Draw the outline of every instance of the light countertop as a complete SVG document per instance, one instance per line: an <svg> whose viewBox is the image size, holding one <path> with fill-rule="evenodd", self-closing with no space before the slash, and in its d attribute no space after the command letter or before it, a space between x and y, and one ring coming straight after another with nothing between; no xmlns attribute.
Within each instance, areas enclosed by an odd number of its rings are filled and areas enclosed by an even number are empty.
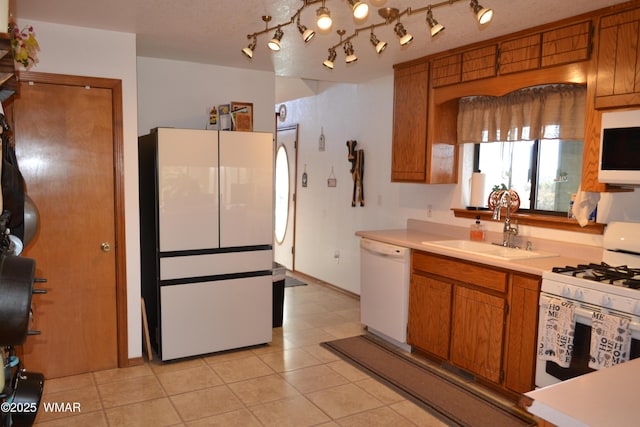
<svg viewBox="0 0 640 427"><path fill-rule="evenodd" d="M462 253L458 251L445 248L423 245L425 241L469 239L469 229L464 227L452 226L415 220L409 220L406 229L374 230L356 231L357 236L395 245L412 249L425 251L507 269L536 275L540 275L545 271L551 271L552 267L578 264L588 262L600 262L602 258L602 248L541 239L533 241L533 249L555 253L559 255L554 257L510 260L497 259L480 254ZM501 240L501 233L487 232L486 242L497 242Z"/></svg>
<svg viewBox="0 0 640 427"><path fill-rule="evenodd" d="M640 359L634 359L628 362L587 374L549 386L526 393L525 396L532 399L531 406L527 408L529 412L560 427L630 427L639 425L637 388L640 375Z"/></svg>

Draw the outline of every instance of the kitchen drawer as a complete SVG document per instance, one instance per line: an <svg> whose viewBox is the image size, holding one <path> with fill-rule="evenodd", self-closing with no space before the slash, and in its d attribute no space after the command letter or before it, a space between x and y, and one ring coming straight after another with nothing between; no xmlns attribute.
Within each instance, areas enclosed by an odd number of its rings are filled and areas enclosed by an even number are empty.
<svg viewBox="0 0 640 427"><path fill-rule="evenodd" d="M272 276L260 276L227 280L160 287L161 308L161 357L163 361L272 342Z"/></svg>
<svg viewBox="0 0 640 427"><path fill-rule="evenodd" d="M500 292L506 292L507 286L507 272L451 259L434 255L419 251L414 251L412 257L412 270L428 273L490 289Z"/></svg>
<svg viewBox="0 0 640 427"><path fill-rule="evenodd" d="M254 251L235 252L169 257L160 258L160 280L168 280L193 277L200 277L268 270L272 269L273 254L272 250L252 250Z"/></svg>

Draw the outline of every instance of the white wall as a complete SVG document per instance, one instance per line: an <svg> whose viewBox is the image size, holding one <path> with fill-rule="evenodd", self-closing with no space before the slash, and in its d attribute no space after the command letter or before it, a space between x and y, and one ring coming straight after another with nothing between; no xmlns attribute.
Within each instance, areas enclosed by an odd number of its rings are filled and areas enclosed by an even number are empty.
<svg viewBox="0 0 640 427"><path fill-rule="evenodd" d="M228 104L232 101L253 103L254 130L273 133L275 128L274 106L275 102L275 78L273 72L256 71L152 58L138 57L138 121L139 135L148 134L150 129L161 126L200 129L205 129L209 119L209 110L212 105Z"/></svg>
<svg viewBox="0 0 640 427"><path fill-rule="evenodd" d="M359 240L354 234L357 230L372 229L403 228L408 218L427 219L427 205L433 205L433 217L448 209L454 194L455 185L441 185L399 184L390 182L393 79L391 76L360 84L341 84L319 83L317 95L286 102L288 113L284 125L299 123L298 168L299 183L306 163L309 187L297 189L296 270L359 294ZM365 156L364 186L365 206L351 207L353 184L350 172L351 164L348 160L347 140L357 140L357 149L363 149ZM337 188L328 187L327 182L332 166L337 180ZM322 129L325 135L326 147L324 152L318 151L318 139ZM337 263L334 257L336 250L341 254Z"/></svg>
<svg viewBox="0 0 640 427"><path fill-rule="evenodd" d="M454 217L451 208L466 207L466 193L463 185L445 184L435 185L396 183L390 183L392 123L393 77L387 77L361 84L318 84L317 95L286 101L288 112L286 124L299 124L298 171L298 183L306 163L309 180L309 187L297 189L296 258L296 270L359 294L359 240L354 233L359 230L404 228L409 218L462 226L470 226L471 220ZM628 193L603 194L599 208L599 221L606 223L613 220L640 221L640 191ZM364 191L367 206L351 208L352 183L347 156L346 141L352 139L359 141L357 147L365 150ZM595 246L602 245L602 237L590 234L521 226L520 234L529 238L553 239ZM333 166L338 184L336 188L328 188L326 182ZM318 151L318 139L322 127L326 138L326 152ZM501 231L502 224L488 221L484 224L492 231ZM340 252L339 263L334 260L335 250ZM461 155L461 162L469 163L469 159ZM458 182L463 183L462 171Z"/></svg>

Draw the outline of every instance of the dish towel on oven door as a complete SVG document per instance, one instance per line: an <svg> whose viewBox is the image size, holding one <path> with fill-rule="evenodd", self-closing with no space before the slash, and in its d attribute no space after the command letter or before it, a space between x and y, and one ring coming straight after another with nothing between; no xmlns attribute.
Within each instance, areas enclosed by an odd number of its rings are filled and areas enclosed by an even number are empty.
<svg viewBox="0 0 640 427"><path fill-rule="evenodd" d="M592 326L589 368L596 369L606 368L629 360L631 339L630 320L616 315L594 312L592 316Z"/></svg>
<svg viewBox="0 0 640 427"><path fill-rule="evenodd" d="M543 324L543 331L539 332L538 353L538 358L544 360L552 361L563 367L569 367L572 355L575 324L575 305L569 301L561 300L557 298L551 298L548 303Z"/></svg>

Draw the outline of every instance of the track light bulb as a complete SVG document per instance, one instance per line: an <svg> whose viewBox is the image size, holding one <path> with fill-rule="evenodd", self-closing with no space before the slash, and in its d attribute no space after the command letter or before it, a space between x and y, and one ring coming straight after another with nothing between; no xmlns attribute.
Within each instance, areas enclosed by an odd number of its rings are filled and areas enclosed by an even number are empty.
<svg viewBox="0 0 640 427"><path fill-rule="evenodd" d="M349 4L351 5L354 18L359 20L364 19L368 16L369 10L369 6L365 3L358 0L348 0Z"/></svg>
<svg viewBox="0 0 640 427"><path fill-rule="evenodd" d="M483 6L478 4L478 0L471 0L470 5L474 13L479 24L483 25L488 23L492 20L493 14L493 10L488 8L484 8Z"/></svg>
<svg viewBox="0 0 640 427"><path fill-rule="evenodd" d="M413 36L407 32L402 23L399 22L395 25L394 30L395 32L400 39L400 44L403 46L408 44L413 40Z"/></svg>
<svg viewBox="0 0 640 427"><path fill-rule="evenodd" d="M387 46L387 43L383 41L380 41L372 31L370 38L370 41L375 48L376 52L376 53L381 54Z"/></svg>
<svg viewBox="0 0 640 427"><path fill-rule="evenodd" d="M283 36L283 31L278 27L273 37L268 43L268 47L273 51L279 51L281 47L280 42Z"/></svg>
<svg viewBox="0 0 640 427"><path fill-rule="evenodd" d="M254 36L251 43L246 47L242 49L242 53L250 59L252 59L254 50L255 50L257 43L257 38L258 37Z"/></svg>
<svg viewBox="0 0 640 427"><path fill-rule="evenodd" d="M297 26L299 31L302 36L303 41L306 43L310 42L315 36L316 34L314 30L313 29L309 29L305 26L301 24L298 22Z"/></svg>
<svg viewBox="0 0 640 427"><path fill-rule="evenodd" d="M329 48L329 55L327 59L323 63L324 66L330 69L334 69L334 64L333 62L336 58L337 54L335 50L336 49L331 48L330 50Z"/></svg>
<svg viewBox="0 0 640 427"><path fill-rule="evenodd" d="M433 17L433 15L431 10L430 8L427 14L426 20L430 28L430 33L431 37L434 37L439 33L445 29L445 27L437 22Z"/></svg>
<svg viewBox="0 0 640 427"><path fill-rule="evenodd" d="M358 58L357 57L354 52L354 49L350 41L348 41L344 44L343 48L346 56L345 61L345 62L349 64L350 63L356 62Z"/></svg>
<svg viewBox="0 0 640 427"><path fill-rule="evenodd" d="M327 30L331 28L332 24L332 20L329 9L324 6L317 9L317 25L319 29L323 30Z"/></svg>

